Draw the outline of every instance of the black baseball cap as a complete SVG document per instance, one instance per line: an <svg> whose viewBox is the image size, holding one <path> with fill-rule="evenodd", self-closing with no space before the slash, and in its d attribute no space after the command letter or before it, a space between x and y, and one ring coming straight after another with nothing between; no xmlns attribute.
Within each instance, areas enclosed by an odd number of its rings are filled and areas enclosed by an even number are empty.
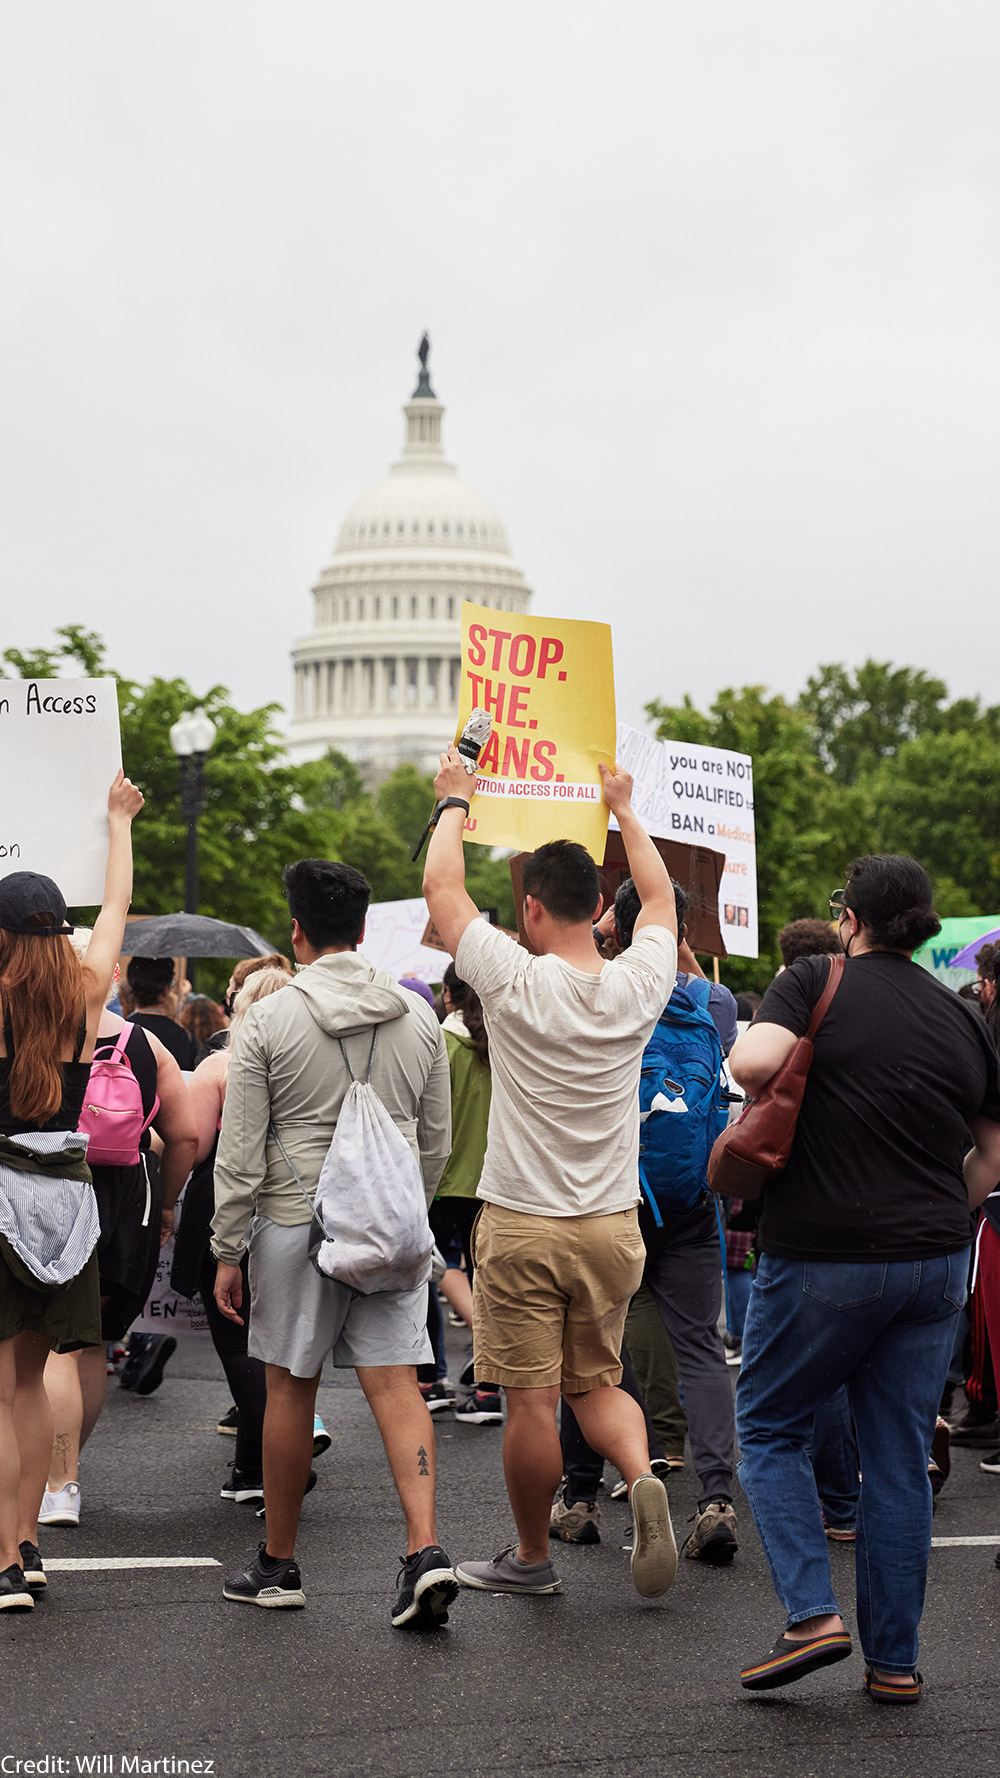
<svg viewBox="0 0 1000 1778"><path fill-rule="evenodd" d="M67 923L67 905L61 891L52 879L40 873L21 871L0 878L0 930L33 936L69 935L75 929ZM40 914L48 914L54 922L46 927L30 923Z"/></svg>

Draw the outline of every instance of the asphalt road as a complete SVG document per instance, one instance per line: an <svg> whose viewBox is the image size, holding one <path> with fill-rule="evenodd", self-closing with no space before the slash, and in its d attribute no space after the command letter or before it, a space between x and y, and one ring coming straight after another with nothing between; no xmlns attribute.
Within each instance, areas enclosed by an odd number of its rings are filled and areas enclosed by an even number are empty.
<svg viewBox="0 0 1000 1778"><path fill-rule="evenodd" d="M840 1778L844 1773L914 1778L995 1771L999 1721L994 1687L1000 1667L1000 1480L978 1470L979 1452L959 1451L934 1524L936 1537L990 1537L986 1544L934 1549L920 1651L926 1697L913 1712L879 1710L861 1693L862 1657L779 1692L751 1698L738 1687L739 1666L766 1653L783 1622L748 1513L739 1499L742 1548L730 1570L713 1570L682 1560L675 1587L662 1601L642 1602L631 1588L623 1543L628 1506L604 1499L600 1547L553 1546L566 1591L553 1598L525 1599L461 1592L447 1630L428 1637L396 1632L389 1625L403 1526L378 1438L352 1374L332 1375L319 1404L335 1443L317 1463L321 1481L306 1503L298 1552L308 1604L304 1612L269 1612L221 1599L222 1571L252 1551L260 1531L252 1510L217 1498L234 1445L213 1430L230 1399L207 1342L182 1341L159 1392L144 1401L110 1386L108 1409L85 1455L81 1528L43 1531L44 1559L124 1560L125 1567L52 1570L49 1593L32 1613L0 1617L0 1773L49 1755L51 1772L120 1771L183 1772L185 1759L222 1778L284 1778L285 1774L402 1775L670 1774L672 1778ZM490 1555L511 1536L500 1461L501 1430L458 1425L437 1416L440 1534L454 1560ZM853 1550L832 1549L835 1580L849 1624L854 1619ZM690 1469L669 1484L678 1541L695 1506ZM135 1559L197 1558L203 1566L134 1567Z"/></svg>

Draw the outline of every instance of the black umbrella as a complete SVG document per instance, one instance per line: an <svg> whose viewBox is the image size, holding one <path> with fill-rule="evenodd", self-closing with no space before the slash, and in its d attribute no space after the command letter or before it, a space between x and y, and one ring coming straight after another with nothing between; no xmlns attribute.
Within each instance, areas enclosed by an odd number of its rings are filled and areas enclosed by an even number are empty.
<svg viewBox="0 0 1000 1778"><path fill-rule="evenodd" d="M273 946L254 929L184 912L131 921L126 926L122 949L123 955L151 958L173 957L226 959L265 956L273 953Z"/></svg>

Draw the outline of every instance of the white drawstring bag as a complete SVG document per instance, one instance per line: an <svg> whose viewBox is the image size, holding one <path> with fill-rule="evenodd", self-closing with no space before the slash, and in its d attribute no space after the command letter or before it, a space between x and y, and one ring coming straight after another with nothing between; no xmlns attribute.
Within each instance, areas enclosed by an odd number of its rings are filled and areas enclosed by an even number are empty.
<svg viewBox="0 0 1000 1778"><path fill-rule="evenodd" d="M411 1290L427 1283L431 1275L433 1244L420 1169L411 1149L370 1084L370 1077L378 1027L374 1029L364 1082L355 1077L341 1039L337 1038L351 1079L321 1171L312 1212L317 1225L309 1251L316 1270L361 1294ZM276 1143L308 1202L308 1197L275 1131Z"/></svg>

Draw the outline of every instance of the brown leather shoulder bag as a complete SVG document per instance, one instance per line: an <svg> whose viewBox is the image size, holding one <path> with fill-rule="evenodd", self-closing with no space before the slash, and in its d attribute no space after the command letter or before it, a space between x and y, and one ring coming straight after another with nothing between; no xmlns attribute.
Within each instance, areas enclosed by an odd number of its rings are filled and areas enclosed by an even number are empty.
<svg viewBox="0 0 1000 1778"><path fill-rule="evenodd" d="M707 1175L710 1188L719 1196L747 1200L760 1198L769 1180L783 1169L788 1162L813 1052L813 1040L842 980L845 958L831 956L828 980L812 1014L806 1034L798 1039L784 1064L764 1086L757 1097L749 1100L738 1120L728 1126L715 1141L710 1155Z"/></svg>

